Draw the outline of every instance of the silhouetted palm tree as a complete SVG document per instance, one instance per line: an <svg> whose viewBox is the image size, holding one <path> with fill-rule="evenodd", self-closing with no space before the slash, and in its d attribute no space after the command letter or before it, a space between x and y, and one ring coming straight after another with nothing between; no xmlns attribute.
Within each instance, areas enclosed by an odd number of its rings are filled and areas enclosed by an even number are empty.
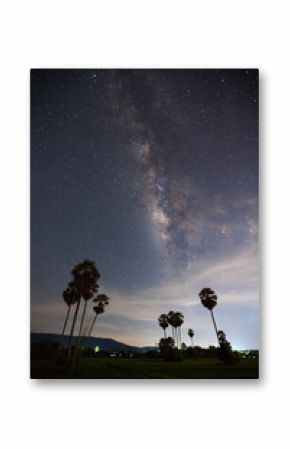
<svg viewBox="0 0 290 449"><path fill-rule="evenodd" d="M158 319L159 325L163 330L164 332L164 337L166 340L167 336L166 333L166 329L168 326L168 316L165 314L161 314Z"/></svg>
<svg viewBox="0 0 290 449"><path fill-rule="evenodd" d="M178 349L181 343L181 327L184 322L184 315L180 312L176 312L175 315L175 320L177 331L177 345Z"/></svg>
<svg viewBox="0 0 290 449"><path fill-rule="evenodd" d="M82 297L84 300L84 304L82 316L80 322L79 332L78 336L77 347L78 348L83 327L84 320L86 312L87 305L87 301L92 298L97 291L99 286L98 286L97 282L100 277L98 270L96 269L95 262L86 259L81 263L77 264L72 270L73 280L74 285L79 295L78 299L70 336L68 351L68 357L71 353L72 339L75 325L81 301Z"/></svg>
<svg viewBox="0 0 290 449"><path fill-rule="evenodd" d="M192 348L193 346L193 340L194 332L191 328L189 329L188 330L188 336L190 337L191 343Z"/></svg>
<svg viewBox="0 0 290 449"><path fill-rule="evenodd" d="M226 342L227 341L226 338L226 333L225 335L224 331L220 330L219 329L217 333L220 344L222 344Z"/></svg>
<svg viewBox="0 0 290 449"><path fill-rule="evenodd" d="M88 339L90 336L97 318L100 314L104 313L105 309L105 306L109 304L109 298L107 295L103 294L99 294L94 300L93 298L93 302L97 303L97 305L93 307L93 311L95 312L95 316L94 317L90 328L88 334Z"/></svg>
<svg viewBox="0 0 290 449"><path fill-rule="evenodd" d="M182 313L178 312L170 311L167 316L168 323L172 326L172 335L176 343L177 348L179 347L179 343L181 339L181 325L182 325L184 321L184 317Z"/></svg>
<svg viewBox="0 0 290 449"><path fill-rule="evenodd" d="M233 364L237 361L232 351L231 343L227 340L226 335L223 330L219 330L217 334L218 335L219 343L220 349L219 347L218 354L219 358L226 364Z"/></svg>
<svg viewBox="0 0 290 449"><path fill-rule="evenodd" d="M75 293L74 287L72 282L70 282L67 287L63 292L63 298L67 306L67 311L65 319L60 343L59 348L59 353L61 353L61 348L62 350L64 336L69 317L71 309L71 306L75 304L77 301L77 297Z"/></svg>
<svg viewBox="0 0 290 449"><path fill-rule="evenodd" d="M218 332L217 327L213 313L213 309L217 304L217 296L214 291L210 288L203 288L199 294L199 296L204 307L205 307L210 311L213 323L217 338L218 342L219 342Z"/></svg>
<svg viewBox="0 0 290 449"><path fill-rule="evenodd" d="M168 323L171 327L172 331L172 338L175 339L175 325L174 327L175 321L175 312L173 311L169 311L167 315L167 319Z"/></svg>
<svg viewBox="0 0 290 449"><path fill-rule="evenodd" d="M79 334L79 338L82 331L87 304L87 301L93 298L94 295L97 291L99 286L97 282L100 277L100 275L96 267L94 262L86 259L83 263L79 264L73 269L72 273L74 277L76 285L81 295L84 300L83 312L82 317L80 323Z"/></svg>

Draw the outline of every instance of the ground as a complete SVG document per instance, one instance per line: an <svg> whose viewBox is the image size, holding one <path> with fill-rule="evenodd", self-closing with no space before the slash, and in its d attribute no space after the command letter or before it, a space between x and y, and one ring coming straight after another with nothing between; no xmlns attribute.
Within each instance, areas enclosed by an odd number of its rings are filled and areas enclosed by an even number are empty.
<svg viewBox="0 0 290 449"><path fill-rule="evenodd" d="M54 361L40 360L32 360L31 369L31 378L36 379L80 378L83 379L167 379L255 379L259 377L257 360L241 360L236 366L225 366L214 359L205 359L193 360L187 359L180 362L166 362L160 359L140 358L133 359L83 358L76 367L73 373L67 374L63 365L58 364Z"/></svg>

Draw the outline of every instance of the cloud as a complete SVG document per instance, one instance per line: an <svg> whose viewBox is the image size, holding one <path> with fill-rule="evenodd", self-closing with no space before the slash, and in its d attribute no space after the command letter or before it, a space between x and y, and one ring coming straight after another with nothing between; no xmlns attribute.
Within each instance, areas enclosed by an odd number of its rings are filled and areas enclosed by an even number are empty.
<svg viewBox="0 0 290 449"><path fill-rule="evenodd" d="M253 318L258 329L258 262L257 245L251 244L243 250L210 260L200 260L189 269L181 273L172 281L164 282L146 289L140 289L132 292L118 291L109 286L104 286L104 291L112 298L104 315L100 317L96 326L95 335L113 338L132 344L151 345L161 337L157 322L158 316L162 313L167 313L170 309L179 310L185 314L184 330L187 326L194 328L201 344L215 344L214 337L208 330L209 323L206 311L201 306L198 294L201 288L208 286L213 288L218 296L218 304L216 312L220 322L227 327L226 331L233 336L240 346L246 345L248 332L253 325ZM33 331L60 332L66 309L63 301L53 302L51 298L47 298L42 304L32 304L32 327ZM243 319L244 327L235 328L235 323L238 318L239 323ZM254 347L258 344L256 340L247 343ZM233 315L233 309L240 312Z"/></svg>
<svg viewBox="0 0 290 449"><path fill-rule="evenodd" d="M222 303L238 304L257 303L258 299L258 278L259 274L257 245L253 244L241 251L236 251L229 255L210 260L200 259L188 269L182 272L172 281L163 281L158 285L133 291L117 291L111 286L104 286L103 288L111 299L108 310L112 313L137 319L150 320L155 316L152 312L153 307L161 312L166 308L187 306L188 304L199 305L198 294L202 287L211 286L221 298ZM48 316L54 318L65 310L65 305L60 302L52 302L50 297L45 303L32 305L32 312L44 313Z"/></svg>

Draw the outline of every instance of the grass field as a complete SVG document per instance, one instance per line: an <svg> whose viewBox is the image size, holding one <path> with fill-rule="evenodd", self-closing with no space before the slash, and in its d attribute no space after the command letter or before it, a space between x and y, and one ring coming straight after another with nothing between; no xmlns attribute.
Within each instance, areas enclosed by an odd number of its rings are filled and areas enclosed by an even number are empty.
<svg viewBox="0 0 290 449"><path fill-rule="evenodd" d="M32 360L31 367L31 379L51 379L70 378L93 379L254 379L258 378L258 360L242 360L237 365L231 366L225 366L214 359L205 359L193 360L187 359L180 362L166 362L162 360L146 358L134 359L106 359L82 358L75 368L73 373L68 374L64 366L58 364L54 361L40 360Z"/></svg>

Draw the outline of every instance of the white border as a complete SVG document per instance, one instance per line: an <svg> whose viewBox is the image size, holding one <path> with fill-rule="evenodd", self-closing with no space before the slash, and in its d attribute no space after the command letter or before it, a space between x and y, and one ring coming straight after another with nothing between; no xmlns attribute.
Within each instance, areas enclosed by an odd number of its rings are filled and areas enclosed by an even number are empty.
<svg viewBox="0 0 290 449"><path fill-rule="evenodd" d="M283 411L289 397L289 378L288 336L289 298L287 281L289 277L289 202L288 198L289 162L289 14L287 1L203 1L128 1L67 0L33 1L6 2L1 7L1 177L1 331L2 335L1 398L3 415L1 439L2 447L58 448L105 447L144 448L148 446L174 448L187 445L228 449L272 445L284 446L288 436L287 410ZM260 381L118 382L30 381L28 368L29 292L29 71L32 67L259 67L262 81L261 116L261 243L262 276L261 280L262 368Z"/></svg>

